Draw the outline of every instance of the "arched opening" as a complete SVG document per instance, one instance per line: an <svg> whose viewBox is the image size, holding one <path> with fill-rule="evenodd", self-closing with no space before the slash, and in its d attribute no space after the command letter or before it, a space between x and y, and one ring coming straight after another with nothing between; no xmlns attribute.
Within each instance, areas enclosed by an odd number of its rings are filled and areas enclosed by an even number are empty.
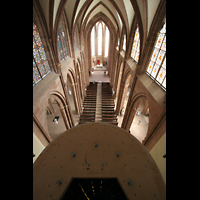
<svg viewBox="0 0 200 200"><path fill-rule="evenodd" d="M60 109L64 106L59 104L61 104L61 102L58 102L58 100L52 97L48 99L48 104L46 109L47 125L49 134L52 139L54 139L59 135L65 131L66 131L67 128L64 122L63 117L65 117L61 112L61 110Z"/></svg>
<svg viewBox="0 0 200 200"><path fill-rule="evenodd" d="M75 125L77 125L79 120L80 115L78 113L78 107L76 99L76 95L75 86L74 82L68 72L67 77L67 85L66 85L68 93L69 102L70 106L73 116Z"/></svg>
<svg viewBox="0 0 200 200"><path fill-rule="evenodd" d="M148 130L149 124L149 105L148 100L145 94L137 94L130 102L128 110L125 111L126 115L122 124L122 128L126 129L142 143L142 142L145 138Z"/></svg>
<svg viewBox="0 0 200 200"><path fill-rule="evenodd" d="M142 142L145 138L148 130L149 120L149 109L148 100L145 98L140 100L135 109L136 109L135 112L131 125L129 130L132 135L135 136L142 144Z"/></svg>
<svg viewBox="0 0 200 200"><path fill-rule="evenodd" d="M118 116L118 126L120 126L120 128L123 120L123 119L127 104L129 96L131 83L131 74L129 74L126 80L122 96L121 104L120 109L120 116Z"/></svg>

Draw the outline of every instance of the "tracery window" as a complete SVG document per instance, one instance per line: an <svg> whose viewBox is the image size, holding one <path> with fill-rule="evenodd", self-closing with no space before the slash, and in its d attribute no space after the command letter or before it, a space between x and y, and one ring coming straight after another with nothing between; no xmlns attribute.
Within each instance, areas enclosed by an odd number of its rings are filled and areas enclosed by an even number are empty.
<svg viewBox="0 0 200 200"><path fill-rule="evenodd" d="M59 24L58 31L58 49L59 57L61 61L65 60L68 56L68 54L66 42L64 28L62 22L62 20Z"/></svg>
<svg viewBox="0 0 200 200"><path fill-rule="evenodd" d="M109 42L109 31L107 25L106 28L106 34L105 47L105 56L108 56L108 52Z"/></svg>
<svg viewBox="0 0 200 200"><path fill-rule="evenodd" d="M49 66L48 62L44 49L39 33L38 29L34 22L33 23L33 86L36 84L50 72L51 72L51 70Z"/></svg>
<svg viewBox="0 0 200 200"><path fill-rule="evenodd" d="M91 48L92 56L95 56L95 27L93 27L91 33Z"/></svg>
<svg viewBox="0 0 200 200"><path fill-rule="evenodd" d="M98 55L102 55L102 23L99 23L98 30Z"/></svg>
<svg viewBox="0 0 200 200"><path fill-rule="evenodd" d="M109 52L109 46L110 42L109 41L110 37L110 33L108 28L104 22L100 21L98 21L93 27L91 31L90 42L91 40L91 55L95 57L97 52L97 55L101 55L107 57ZM96 36L97 34L97 38Z"/></svg>
<svg viewBox="0 0 200 200"><path fill-rule="evenodd" d="M158 35L157 39L151 59L148 67L146 73L159 85L165 90L166 90L166 20L165 18L163 26L160 31Z"/></svg>
<svg viewBox="0 0 200 200"><path fill-rule="evenodd" d="M134 40L131 53L131 57L137 62L138 62L140 53L139 50L140 52L140 40L139 29L137 25L137 28L135 32Z"/></svg>

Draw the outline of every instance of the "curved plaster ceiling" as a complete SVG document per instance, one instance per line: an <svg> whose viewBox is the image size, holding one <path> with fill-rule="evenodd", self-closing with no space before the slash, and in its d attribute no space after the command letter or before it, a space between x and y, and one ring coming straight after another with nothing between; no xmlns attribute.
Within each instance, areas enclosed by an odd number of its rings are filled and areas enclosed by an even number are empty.
<svg viewBox="0 0 200 200"><path fill-rule="evenodd" d="M37 0L40 4L45 18L48 29L50 29L50 24L53 24L53 28L54 30L55 21L58 16L57 14L60 7L65 9L66 14L69 27L69 32L71 32L74 25L77 24L80 29L80 25L87 25L94 16L99 13L103 13L110 19L117 31L121 32L124 25L128 34L131 33L130 32L134 17L136 16L136 9L137 11L137 16L139 16L143 27L147 27L147 33L148 33L152 22L156 12L158 6L161 0Z"/></svg>

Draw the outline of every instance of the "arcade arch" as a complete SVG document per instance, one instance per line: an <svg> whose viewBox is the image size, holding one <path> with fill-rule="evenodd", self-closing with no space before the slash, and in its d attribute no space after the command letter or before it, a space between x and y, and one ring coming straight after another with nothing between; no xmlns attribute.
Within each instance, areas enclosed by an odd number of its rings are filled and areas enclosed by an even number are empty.
<svg viewBox="0 0 200 200"><path fill-rule="evenodd" d="M149 124L149 105L148 100L145 94L138 94L131 100L130 107L127 107L128 110L126 110L126 118L124 121L127 120L126 125L124 128L124 124L122 121L122 126L120 127L127 129L125 130L129 130L132 135L134 135L142 144L142 142L145 138L148 130Z"/></svg>
<svg viewBox="0 0 200 200"><path fill-rule="evenodd" d="M66 113L66 109L65 111L66 106L65 104L59 96L59 95L54 94L50 94L49 98L48 99L46 110L46 115L48 131L51 138L54 139L59 135L70 128L69 122Z"/></svg>

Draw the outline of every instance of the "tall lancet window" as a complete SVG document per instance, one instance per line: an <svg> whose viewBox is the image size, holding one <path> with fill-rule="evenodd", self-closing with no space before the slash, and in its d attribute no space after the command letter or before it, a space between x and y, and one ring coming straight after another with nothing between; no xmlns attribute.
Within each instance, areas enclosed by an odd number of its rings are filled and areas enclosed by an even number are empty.
<svg viewBox="0 0 200 200"><path fill-rule="evenodd" d="M126 50L126 35L124 35L123 46L124 47L122 47L125 52Z"/></svg>
<svg viewBox="0 0 200 200"><path fill-rule="evenodd" d="M58 39L57 37L58 43L58 49L59 57L61 61L65 60L68 56L68 54L66 42L66 38L63 25L61 21L59 24L58 31Z"/></svg>
<svg viewBox="0 0 200 200"><path fill-rule="evenodd" d="M109 30L107 26L106 29L106 34L105 47L105 56L108 56L108 52L109 42Z"/></svg>
<svg viewBox="0 0 200 200"><path fill-rule="evenodd" d="M95 56L95 27L93 27L91 33L91 48L92 56Z"/></svg>
<svg viewBox="0 0 200 200"><path fill-rule="evenodd" d="M140 40L139 29L138 26L135 32L134 40L131 53L131 57L137 62L138 62L140 53L139 50L140 52Z"/></svg>
<svg viewBox="0 0 200 200"><path fill-rule="evenodd" d="M159 85L165 90L166 90L166 19L165 19L162 27L159 33L158 34L157 40L155 44L154 50L148 67L146 73Z"/></svg>
<svg viewBox="0 0 200 200"><path fill-rule="evenodd" d="M51 70L49 66L48 62L43 46L39 33L37 26L36 26L33 21L33 86L36 84L46 76Z"/></svg>
<svg viewBox="0 0 200 200"><path fill-rule="evenodd" d="M99 23L98 30L98 55L102 55L102 23Z"/></svg>

